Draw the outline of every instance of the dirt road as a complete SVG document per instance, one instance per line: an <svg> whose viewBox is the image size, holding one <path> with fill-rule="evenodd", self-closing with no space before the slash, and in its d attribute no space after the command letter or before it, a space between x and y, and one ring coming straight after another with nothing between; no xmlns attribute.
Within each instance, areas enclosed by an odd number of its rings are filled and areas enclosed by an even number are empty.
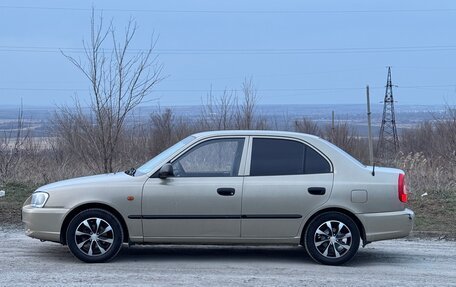
<svg viewBox="0 0 456 287"><path fill-rule="evenodd" d="M84 264L73 258L66 247L56 244L31 239L25 236L22 230L0 227L0 286L189 286L365 286L456 286L456 242L433 240L397 240L373 243L361 249L357 256L348 265L340 267L324 266L314 263L306 254L302 248L296 247L182 246L136 246L123 249L115 261L105 264Z"/></svg>

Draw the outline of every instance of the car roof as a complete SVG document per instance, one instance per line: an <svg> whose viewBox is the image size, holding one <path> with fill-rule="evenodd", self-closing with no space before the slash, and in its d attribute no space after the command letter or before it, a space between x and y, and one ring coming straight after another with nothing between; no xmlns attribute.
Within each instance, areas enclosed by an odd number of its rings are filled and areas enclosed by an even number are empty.
<svg viewBox="0 0 456 287"><path fill-rule="evenodd" d="M192 134L197 138L203 138L215 136L271 136L292 137L305 139L307 138L316 139L320 139L317 136L303 133L284 131L260 130L220 130L216 131L209 131Z"/></svg>

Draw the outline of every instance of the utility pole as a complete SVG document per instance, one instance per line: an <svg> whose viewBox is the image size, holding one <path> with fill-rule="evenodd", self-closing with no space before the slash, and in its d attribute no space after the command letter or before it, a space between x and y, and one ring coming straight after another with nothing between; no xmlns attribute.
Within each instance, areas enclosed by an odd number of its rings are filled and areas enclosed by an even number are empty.
<svg viewBox="0 0 456 287"><path fill-rule="evenodd" d="M366 88L367 104L367 109L368 129L368 139L369 157L370 165L372 166L374 165L373 150L372 134L371 121L371 115L370 102L369 87L367 84Z"/></svg>
<svg viewBox="0 0 456 287"><path fill-rule="evenodd" d="M392 159L397 152L399 148L399 143L396 125L394 106L394 100L393 95L391 75L391 67L388 67L388 72L386 88L384 100L384 104L382 120L377 148L377 156L386 159Z"/></svg>
<svg viewBox="0 0 456 287"><path fill-rule="evenodd" d="M336 111L332 110L332 114L331 129L331 140L334 144L335 134L335 112Z"/></svg>

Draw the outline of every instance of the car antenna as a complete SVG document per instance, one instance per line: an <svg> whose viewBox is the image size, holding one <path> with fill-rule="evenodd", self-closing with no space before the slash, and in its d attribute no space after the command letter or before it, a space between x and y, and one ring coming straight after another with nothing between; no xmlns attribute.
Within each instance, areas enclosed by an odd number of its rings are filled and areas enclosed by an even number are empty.
<svg viewBox="0 0 456 287"><path fill-rule="evenodd" d="M375 176L375 162L373 163L372 176Z"/></svg>

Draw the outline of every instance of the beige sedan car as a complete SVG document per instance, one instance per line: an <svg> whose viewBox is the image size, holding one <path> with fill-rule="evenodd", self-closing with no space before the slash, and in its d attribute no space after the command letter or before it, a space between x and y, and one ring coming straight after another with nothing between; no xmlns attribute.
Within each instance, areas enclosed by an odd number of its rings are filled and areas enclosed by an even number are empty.
<svg viewBox="0 0 456 287"><path fill-rule="evenodd" d="M115 257L124 243L135 244L287 244L304 246L310 256L319 263L336 265L345 263L356 254L361 241L365 244L375 241L404 237L411 233L415 213L405 207L407 195L403 170L365 166L334 145L316 136L298 133L270 131L215 131L193 134L167 149L140 167L125 172L70 179L46 185L37 189L23 206L22 215L27 235L34 238L66 244L75 257L86 262L105 262Z"/></svg>

